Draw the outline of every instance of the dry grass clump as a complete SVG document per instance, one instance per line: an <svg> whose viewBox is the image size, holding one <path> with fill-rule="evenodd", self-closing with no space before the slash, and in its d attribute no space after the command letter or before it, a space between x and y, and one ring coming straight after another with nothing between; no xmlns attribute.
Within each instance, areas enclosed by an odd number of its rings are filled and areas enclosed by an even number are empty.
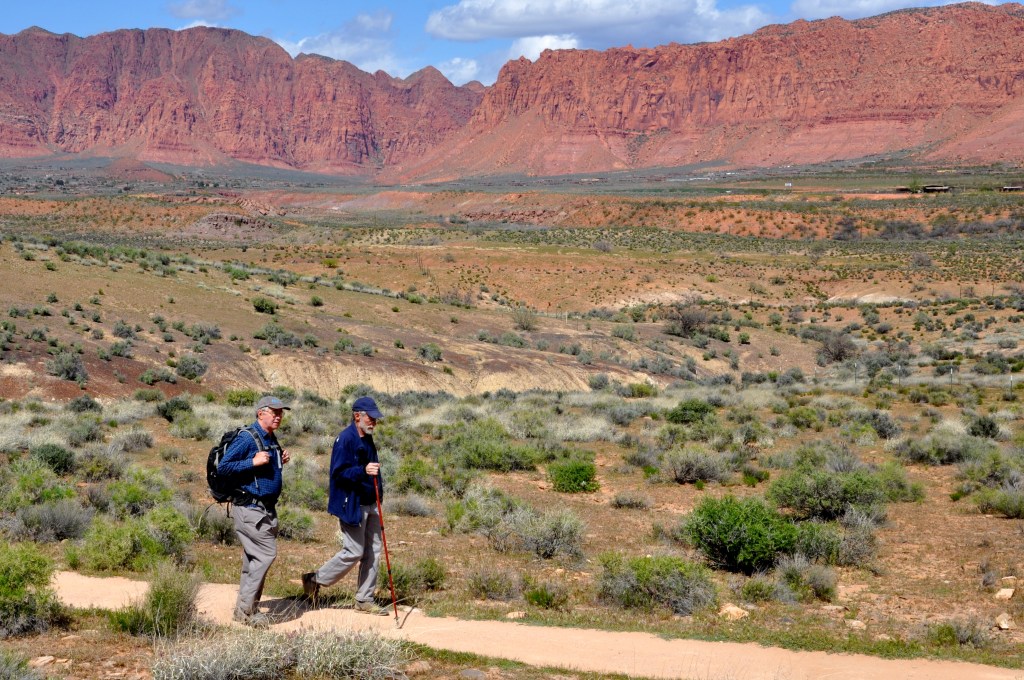
<svg viewBox="0 0 1024 680"><path fill-rule="evenodd" d="M111 623L114 628L136 635L142 635L157 638L172 638L192 632L198 625L198 611L196 602L201 582L197 574L185 572L168 563L161 563L155 568L151 577L149 590L142 599L110 614Z"/></svg>

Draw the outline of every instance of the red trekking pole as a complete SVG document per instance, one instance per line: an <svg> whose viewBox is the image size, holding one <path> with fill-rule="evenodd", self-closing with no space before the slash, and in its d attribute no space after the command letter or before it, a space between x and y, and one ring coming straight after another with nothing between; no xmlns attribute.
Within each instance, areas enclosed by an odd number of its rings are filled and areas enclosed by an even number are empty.
<svg viewBox="0 0 1024 680"><path fill-rule="evenodd" d="M384 519L381 505L379 487L377 476L373 476L376 501L381 527L382 540L387 570L389 584L395 616L396 627L400 625L395 592L387 544Z"/></svg>

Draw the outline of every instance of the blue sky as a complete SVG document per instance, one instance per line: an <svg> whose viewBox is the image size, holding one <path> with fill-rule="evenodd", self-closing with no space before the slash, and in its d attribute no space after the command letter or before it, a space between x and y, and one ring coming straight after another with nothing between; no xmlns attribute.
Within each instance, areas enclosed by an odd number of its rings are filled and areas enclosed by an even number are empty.
<svg viewBox="0 0 1024 680"><path fill-rule="evenodd" d="M275 40L293 55L306 51L348 61L369 72L380 70L401 78L432 64L458 85L474 79L492 84L502 64L521 55L534 60L544 48L578 48L603 49L617 45L651 46L671 42L687 43L716 40L746 34L767 24L837 16L853 19L903 8L951 3L907 0L581 0L379 0L319 2L303 0L177 0L125 2L121 0L6 0L0 19L0 33L12 34L34 25L55 32L86 36L116 29L160 27L178 29L199 25L233 28Z"/></svg>

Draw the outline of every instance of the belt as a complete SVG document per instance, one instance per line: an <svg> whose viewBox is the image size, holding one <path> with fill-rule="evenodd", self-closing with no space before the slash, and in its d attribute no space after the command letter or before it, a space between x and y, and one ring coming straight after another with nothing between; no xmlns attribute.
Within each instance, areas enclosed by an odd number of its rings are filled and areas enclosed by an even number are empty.
<svg viewBox="0 0 1024 680"><path fill-rule="evenodd" d="M273 515L276 514L275 509L275 505L269 505L259 498L254 498L244 502L236 502L233 504L237 507L259 508Z"/></svg>

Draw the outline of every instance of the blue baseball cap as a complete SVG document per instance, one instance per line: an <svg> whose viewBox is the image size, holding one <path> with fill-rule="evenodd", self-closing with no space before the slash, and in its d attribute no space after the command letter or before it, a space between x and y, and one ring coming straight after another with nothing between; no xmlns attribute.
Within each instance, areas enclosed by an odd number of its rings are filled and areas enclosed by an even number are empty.
<svg viewBox="0 0 1024 680"><path fill-rule="evenodd" d="M356 399L352 406L352 412L364 412L371 417L375 419L381 419L383 416L374 400L369 397L361 397Z"/></svg>

